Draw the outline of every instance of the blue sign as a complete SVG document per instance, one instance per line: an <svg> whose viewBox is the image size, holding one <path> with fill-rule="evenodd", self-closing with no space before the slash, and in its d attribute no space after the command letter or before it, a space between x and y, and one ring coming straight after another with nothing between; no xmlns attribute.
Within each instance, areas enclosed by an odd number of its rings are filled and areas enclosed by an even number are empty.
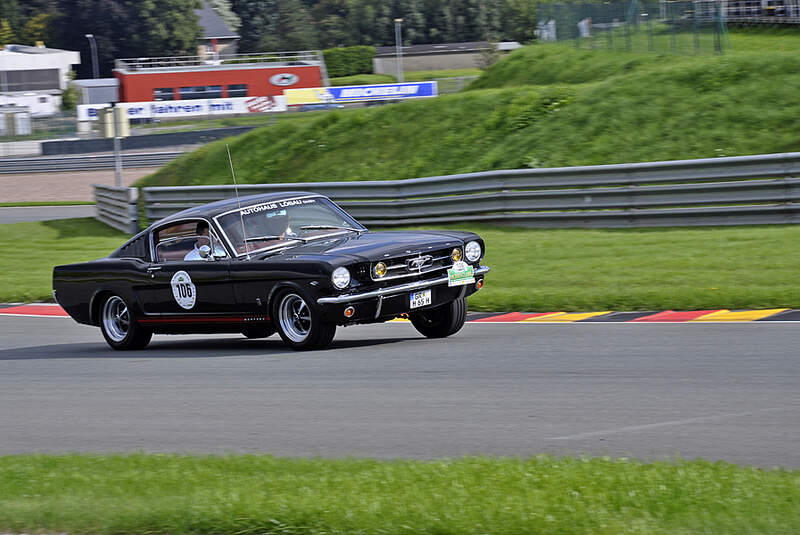
<svg viewBox="0 0 800 535"><path fill-rule="evenodd" d="M333 95L333 102L347 102L371 100L388 100L431 97L437 96L437 83L433 81L427 82L373 85L330 87L326 89Z"/></svg>

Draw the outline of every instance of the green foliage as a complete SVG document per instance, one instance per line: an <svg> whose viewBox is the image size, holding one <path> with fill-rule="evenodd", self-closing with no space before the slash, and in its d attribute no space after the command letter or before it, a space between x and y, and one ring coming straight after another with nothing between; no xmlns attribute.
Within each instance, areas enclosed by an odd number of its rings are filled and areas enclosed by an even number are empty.
<svg viewBox="0 0 800 535"><path fill-rule="evenodd" d="M0 45L4 45L12 43L15 39L13 31L9 22L7 19L2 19L0 22Z"/></svg>
<svg viewBox="0 0 800 535"><path fill-rule="evenodd" d="M329 77L340 77L361 74L371 74L373 71L373 65L372 61L375 54L375 48L371 46L353 46L347 47L328 49L323 51L326 65Z"/></svg>
<svg viewBox="0 0 800 535"><path fill-rule="evenodd" d="M44 42L46 45L50 42L53 35L52 24L52 15L47 13L40 13L29 19L25 24L20 34L20 38L21 44L34 45L38 41Z"/></svg>
<svg viewBox="0 0 800 535"><path fill-rule="evenodd" d="M231 29L235 31L239 29L241 22L237 14L233 12L231 2L230 0L207 0L210 6Z"/></svg>
<svg viewBox="0 0 800 535"><path fill-rule="evenodd" d="M80 95L78 88L73 85L69 85L62 93L61 98L62 96L61 109L64 111L73 111L76 109L77 105Z"/></svg>
<svg viewBox="0 0 800 535"><path fill-rule="evenodd" d="M800 525L800 473L796 470L765 470L703 460L643 463L624 458L556 458L544 455L522 459L476 457L432 461L348 459L288 459L262 455L199 456L159 455L71 455L14 455L0 458L0 529L12 533L66 533L105 535L236 535L259 534L307 535L390 534L461 535L647 534L658 535L705 533L790 534Z"/></svg>

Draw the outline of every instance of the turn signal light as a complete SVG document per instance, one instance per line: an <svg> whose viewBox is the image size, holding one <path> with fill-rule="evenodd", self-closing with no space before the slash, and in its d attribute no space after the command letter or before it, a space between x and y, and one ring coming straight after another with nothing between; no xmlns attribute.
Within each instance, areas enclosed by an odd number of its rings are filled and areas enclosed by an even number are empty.
<svg viewBox="0 0 800 535"><path fill-rule="evenodd" d="M348 318L352 317L353 316L355 311L354 308L355 307L349 306L344 311L344 316Z"/></svg>
<svg viewBox="0 0 800 535"><path fill-rule="evenodd" d="M380 278L386 275L387 269L387 268L386 264L382 262L378 262L373 268L373 272L376 278Z"/></svg>
<svg viewBox="0 0 800 535"><path fill-rule="evenodd" d="M463 259L462 251L460 248L456 248L454 249L453 249L450 256L453 261L453 262L457 262Z"/></svg>
<svg viewBox="0 0 800 535"><path fill-rule="evenodd" d="M480 280L475 283L475 286L478 291L479 290L483 287L484 283L484 281L482 280Z"/></svg>

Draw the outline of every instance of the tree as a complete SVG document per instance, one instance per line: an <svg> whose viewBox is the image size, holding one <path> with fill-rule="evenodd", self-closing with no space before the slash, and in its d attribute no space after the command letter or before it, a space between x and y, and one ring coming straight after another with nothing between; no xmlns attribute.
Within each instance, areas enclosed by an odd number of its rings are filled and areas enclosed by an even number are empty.
<svg viewBox="0 0 800 535"><path fill-rule="evenodd" d="M137 33L131 44L133 48L140 52L136 55L152 56L195 55L197 48L197 40L201 33L195 9L202 7L200 0L130 0L128 4L129 22L133 23L137 29Z"/></svg>
<svg viewBox="0 0 800 535"><path fill-rule="evenodd" d="M46 44L50 43L52 35L51 25L52 15L45 13L41 13L30 18L25 24L20 34L20 40L21 44L34 45L38 40Z"/></svg>
<svg viewBox="0 0 800 535"><path fill-rule="evenodd" d="M14 42L15 38L13 31L9 22L7 19L2 19L0 22L0 45L5 45Z"/></svg>
<svg viewBox="0 0 800 535"><path fill-rule="evenodd" d="M263 38L270 35L277 36L278 28L278 0L232 0L232 9L242 22L239 28L240 39L238 43L239 50L244 53L253 52L268 51L268 49L261 49L261 43Z"/></svg>

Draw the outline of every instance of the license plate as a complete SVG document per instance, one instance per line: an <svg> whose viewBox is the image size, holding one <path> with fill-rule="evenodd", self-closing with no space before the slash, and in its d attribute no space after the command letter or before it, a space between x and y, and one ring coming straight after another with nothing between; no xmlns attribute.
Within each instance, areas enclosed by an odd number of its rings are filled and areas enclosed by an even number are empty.
<svg viewBox="0 0 800 535"><path fill-rule="evenodd" d="M432 291L429 289L416 292L410 293L410 308L416 308L432 304Z"/></svg>

